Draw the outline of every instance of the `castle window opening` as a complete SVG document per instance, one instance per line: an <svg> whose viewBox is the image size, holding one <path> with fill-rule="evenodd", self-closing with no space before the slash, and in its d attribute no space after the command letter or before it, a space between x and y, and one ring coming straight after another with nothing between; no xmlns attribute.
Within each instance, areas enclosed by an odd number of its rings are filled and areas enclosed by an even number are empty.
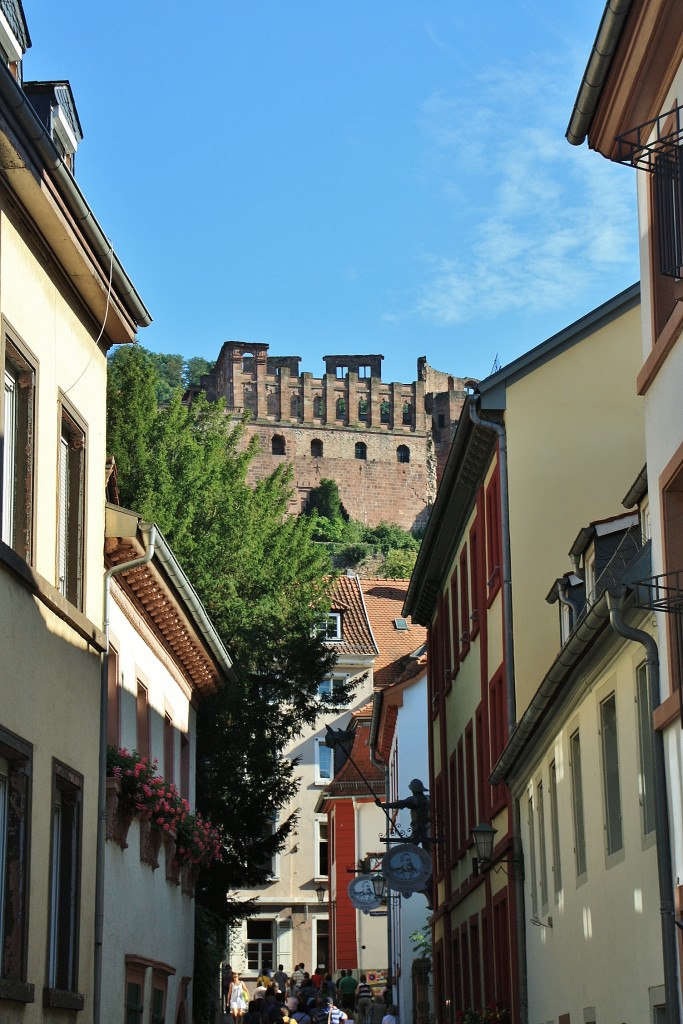
<svg viewBox="0 0 683 1024"><path fill-rule="evenodd" d="M286 453L286 449L285 438L281 435L276 435L272 436L271 445L271 451L273 455L284 456Z"/></svg>
<svg viewBox="0 0 683 1024"><path fill-rule="evenodd" d="M411 403L405 402L403 406L403 412L402 419L403 425L412 425L412 408Z"/></svg>
<svg viewBox="0 0 683 1024"><path fill-rule="evenodd" d="M344 366L338 365L335 372L336 374L336 379L345 379L348 375L348 366Z"/></svg>
<svg viewBox="0 0 683 1024"><path fill-rule="evenodd" d="M341 420L345 420L346 404L344 398L338 398L336 402L336 418Z"/></svg>
<svg viewBox="0 0 683 1024"><path fill-rule="evenodd" d="M290 408L292 417L299 418L301 414L301 396L296 394L291 396Z"/></svg>
<svg viewBox="0 0 683 1024"><path fill-rule="evenodd" d="M410 450L408 446L404 445L400 445L397 449L397 461L400 463L410 463Z"/></svg>
<svg viewBox="0 0 683 1024"><path fill-rule="evenodd" d="M358 460L367 460L367 445L363 442L357 442L355 445L355 458Z"/></svg>
<svg viewBox="0 0 683 1024"><path fill-rule="evenodd" d="M242 369L243 373L253 375L255 370L255 360L253 354L244 354L242 360Z"/></svg>
<svg viewBox="0 0 683 1024"><path fill-rule="evenodd" d="M361 420L367 420L369 411L369 404L367 398L360 398L358 406L358 418Z"/></svg>
<svg viewBox="0 0 683 1024"><path fill-rule="evenodd" d="M315 439L311 441L311 456L315 458L319 458L323 456L323 441L319 439Z"/></svg>
<svg viewBox="0 0 683 1024"><path fill-rule="evenodd" d="M323 414L323 398L319 395L315 395L313 403L313 413L314 417L318 418L322 418Z"/></svg>
<svg viewBox="0 0 683 1024"><path fill-rule="evenodd" d="M380 407L380 419L381 423L390 423L391 406L389 401L386 400L381 402Z"/></svg>
<svg viewBox="0 0 683 1024"><path fill-rule="evenodd" d="M438 416L438 424L439 428L444 428L445 426L445 416L443 413L439 413Z"/></svg>

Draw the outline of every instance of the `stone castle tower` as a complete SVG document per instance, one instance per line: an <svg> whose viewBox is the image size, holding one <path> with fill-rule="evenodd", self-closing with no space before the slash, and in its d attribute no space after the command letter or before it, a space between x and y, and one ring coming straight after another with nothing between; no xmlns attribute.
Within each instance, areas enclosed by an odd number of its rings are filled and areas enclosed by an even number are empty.
<svg viewBox="0 0 683 1024"><path fill-rule="evenodd" d="M290 510L295 514L304 509L309 493L324 477L336 480L342 501L350 516L372 527L384 519L408 529L426 522L468 388L477 382L436 371L421 357L417 363L417 380L408 384L383 382L381 378L382 355L324 355L326 371L321 379L299 370L300 356L269 356L267 344L226 341L211 373L202 377L201 387L189 391L204 390L210 400L226 399L228 411L235 415L251 414L246 435L259 437L261 450L250 468L250 483L266 477L285 458L293 464L295 492Z"/></svg>

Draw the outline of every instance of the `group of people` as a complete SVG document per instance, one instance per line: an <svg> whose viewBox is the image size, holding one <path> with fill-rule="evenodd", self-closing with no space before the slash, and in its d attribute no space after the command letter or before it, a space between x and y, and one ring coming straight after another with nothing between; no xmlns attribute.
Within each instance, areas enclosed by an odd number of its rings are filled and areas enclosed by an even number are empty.
<svg viewBox="0 0 683 1024"><path fill-rule="evenodd" d="M228 967L224 968L224 1011L231 1014L234 1024L339 1024L349 1020L358 1024L398 1024L396 1006L386 1004L384 995L374 993L364 973L358 982L350 970L342 970L336 980L319 967L313 975L305 971L305 963L300 963L288 978L281 964L275 972L271 972L268 965L264 966L251 995L246 985L237 972Z"/></svg>

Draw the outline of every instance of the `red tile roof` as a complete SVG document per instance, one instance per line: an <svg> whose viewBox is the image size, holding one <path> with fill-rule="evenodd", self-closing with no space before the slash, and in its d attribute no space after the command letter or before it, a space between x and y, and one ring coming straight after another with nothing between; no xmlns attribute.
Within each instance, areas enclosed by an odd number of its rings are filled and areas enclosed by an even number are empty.
<svg viewBox="0 0 683 1024"><path fill-rule="evenodd" d="M409 580L361 579L360 583L373 634L380 652L374 663L374 684L376 688L385 688L409 673L412 663L408 656L414 653L426 643L427 631L421 626L414 624L410 618L406 620L408 624L408 630L397 630L394 619L404 618L402 610L409 584Z"/></svg>
<svg viewBox="0 0 683 1024"><path fill-rule="evenodd" d="M341 658L345 654L356 654L377 655L378 651L364 603L359 578L355 575L341 575L336 584L331 611L342 613L342 641L330 642Z"/></svg>

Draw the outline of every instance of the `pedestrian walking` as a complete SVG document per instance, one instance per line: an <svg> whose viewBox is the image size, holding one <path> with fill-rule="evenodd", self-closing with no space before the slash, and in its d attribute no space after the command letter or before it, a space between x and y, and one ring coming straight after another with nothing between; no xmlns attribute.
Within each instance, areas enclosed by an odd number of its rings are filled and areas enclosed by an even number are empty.
<svg viewBox="0 0 683 1024"><path fill-rule="evenodd" d="M235 1023L244 1015L249 1003L249 993L244 983L240 980L238 972L233 972L232 979L228 992L228 999L229 1009Z"/></svg>
<svg viewBox="0 0 683 1024"><path fill-rule="evenodd" d="M355 995L356 1005L356 1019L359 1024L365 1024L365 1020L368 1008L371 1004L373 995L371 986L367 982L367 976L363 972L360 976L360 982L357 987Z"/></svg>

